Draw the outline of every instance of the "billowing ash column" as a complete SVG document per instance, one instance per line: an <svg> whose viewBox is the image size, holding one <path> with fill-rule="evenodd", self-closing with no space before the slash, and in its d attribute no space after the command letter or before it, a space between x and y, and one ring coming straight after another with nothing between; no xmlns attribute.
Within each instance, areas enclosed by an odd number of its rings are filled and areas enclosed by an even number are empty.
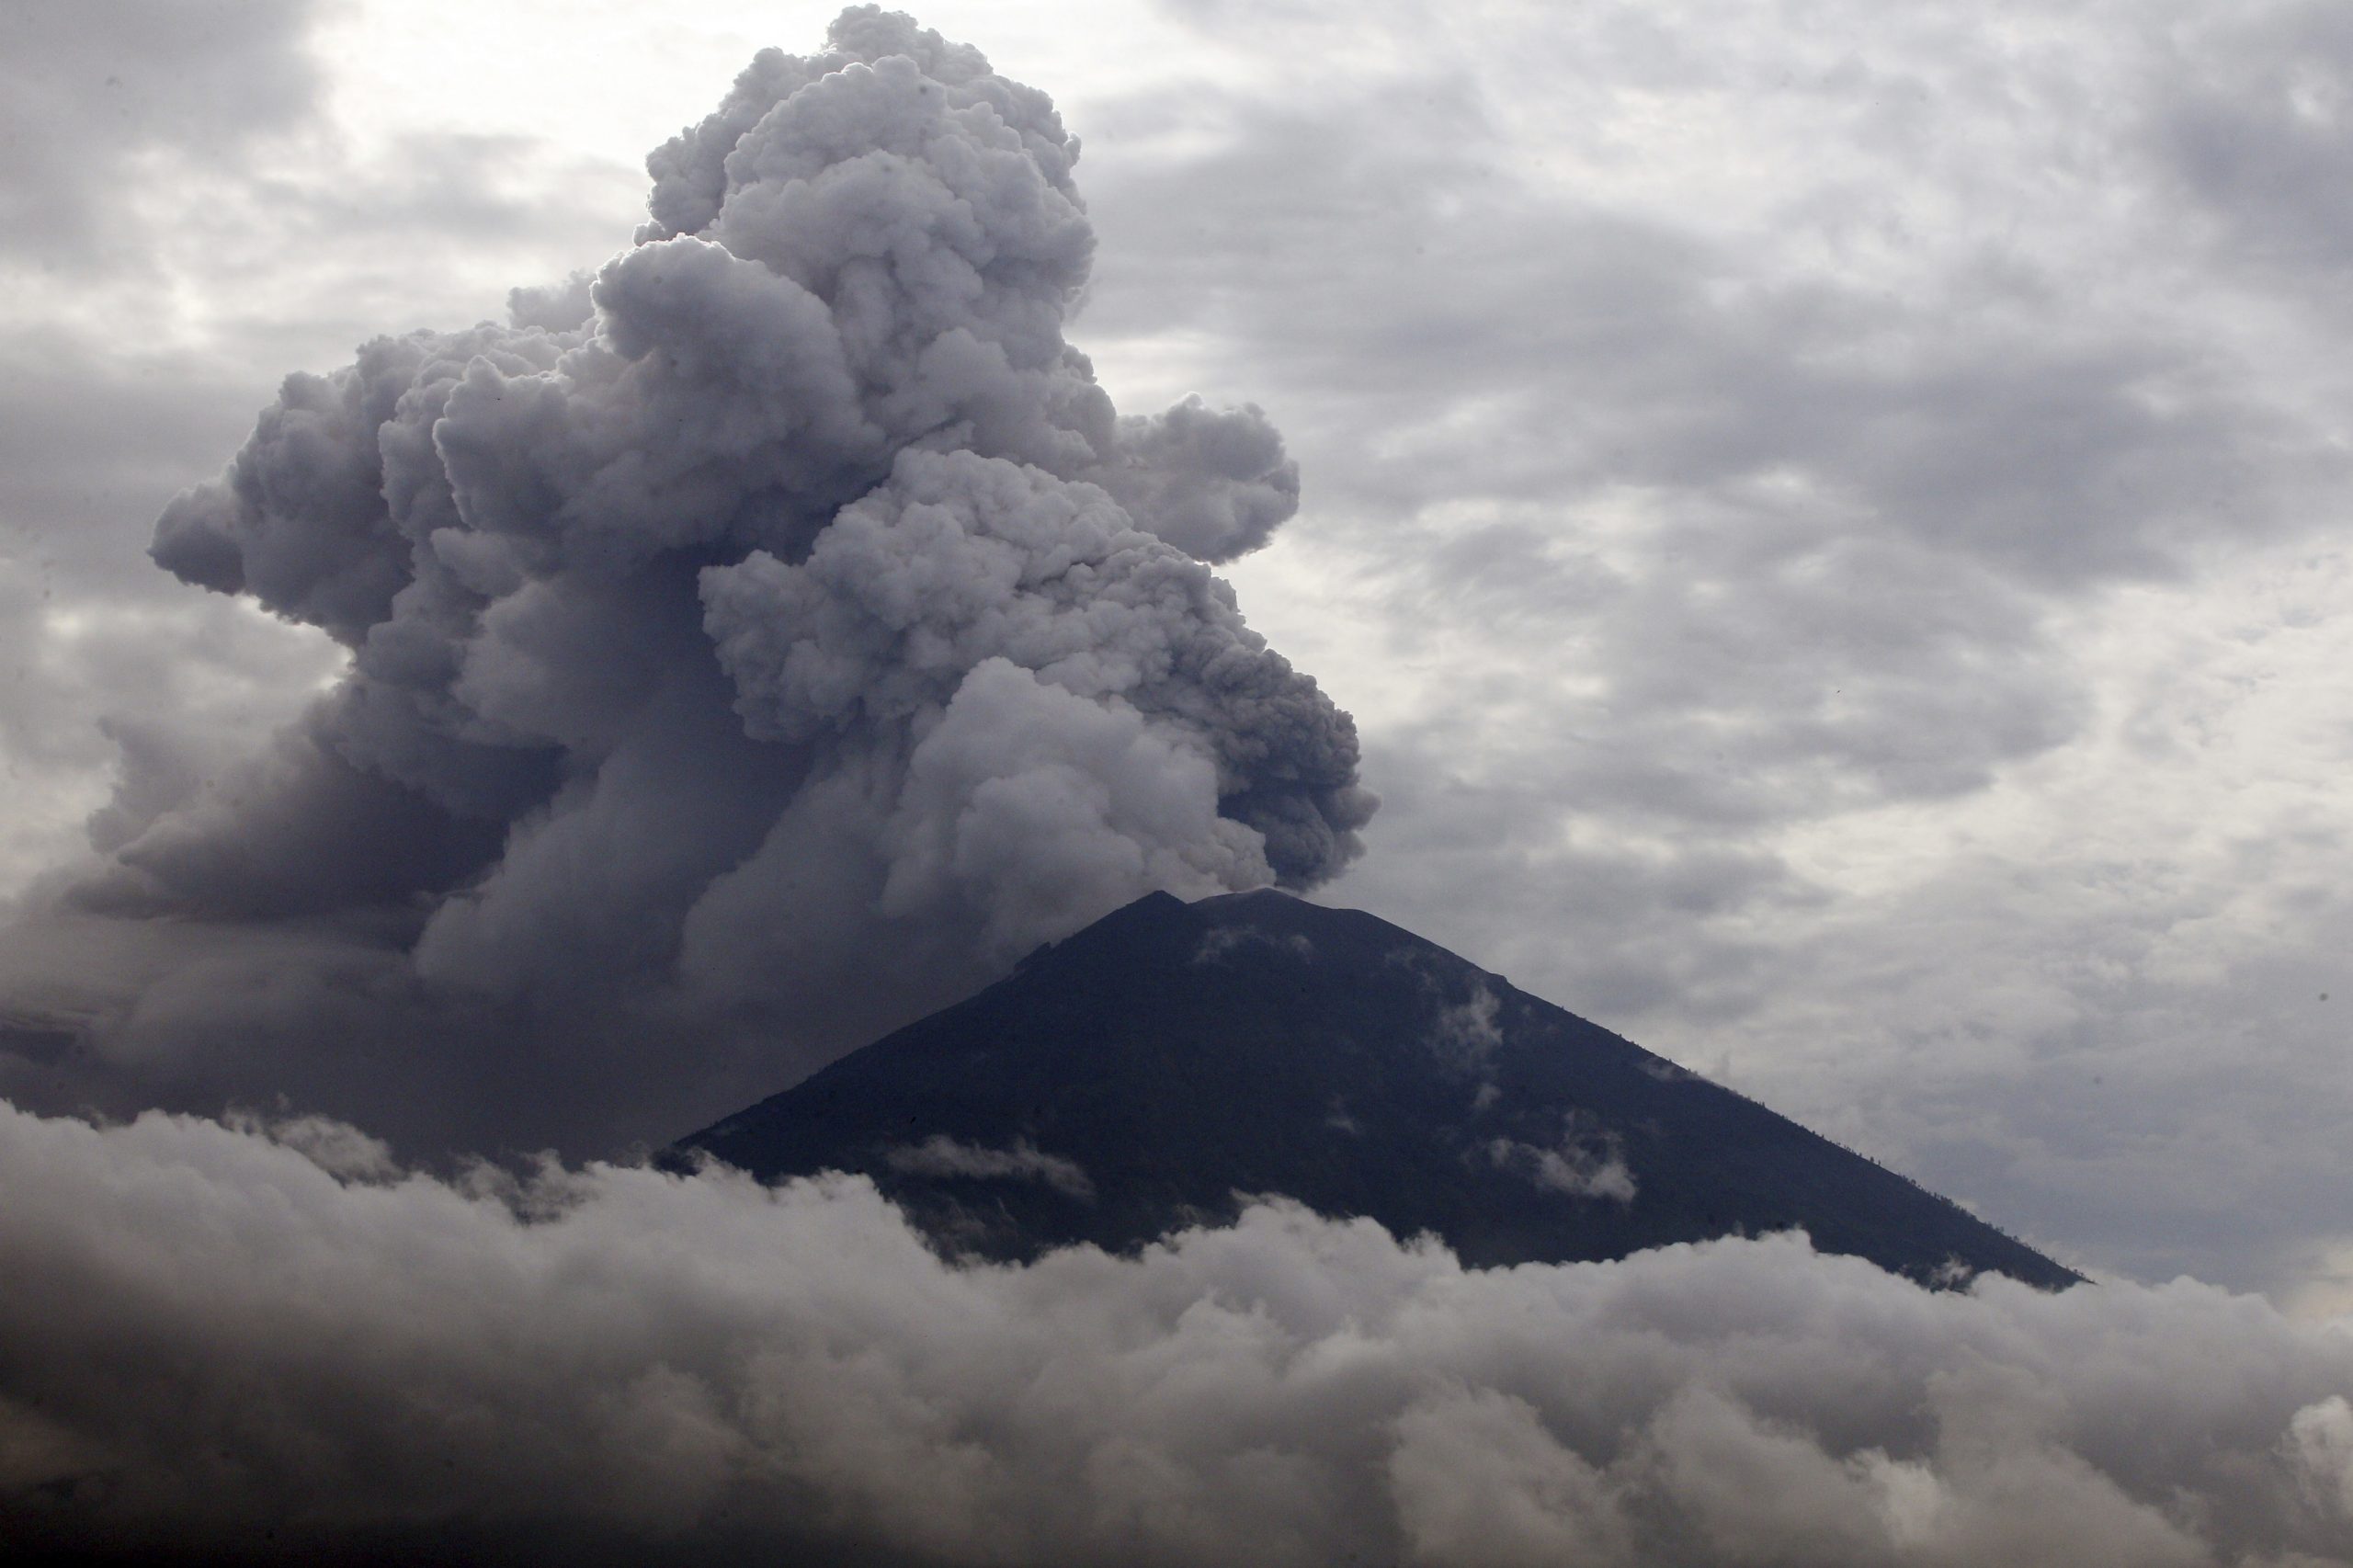
<svg viewBox="0 0 2353 1568"><path fill-rule="evenodd" d="M153 558L181 577L321 628L353 650L349 673L297 729L236 779L154 818L78 900L115 915L351 923L355 911L405 911L399 1006L450 996L534 1034L528 1055L563 1057L553 1020L631 1008L816 1037L888 1017L874 994L934 1003L1141 893L1314 886L1348 863L1370 812L1350 719L1250 629L1209 564L1260 546L1297 506L1297 470L1262 414L1186 400L1160 415L1120 417L1061 330L1086 277L1094 238L1071 177L1078 149L1046 97L904 17L864 6L843 13L821 55L759 54L715 113L653 154L652 216L634 245L573 287L516 291L512 324L378 339L333 376L292 376L222 477L175 500L158 525Z"/></svg>

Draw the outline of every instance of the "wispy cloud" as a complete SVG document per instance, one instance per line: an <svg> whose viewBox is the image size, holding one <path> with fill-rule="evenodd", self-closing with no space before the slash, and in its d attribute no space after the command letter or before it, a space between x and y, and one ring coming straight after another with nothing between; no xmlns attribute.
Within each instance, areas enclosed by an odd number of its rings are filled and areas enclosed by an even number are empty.
<svg viewBox="0 0 2353 1568"><path fill-rule="evenodd" d="M975 1145L938 1133L914 1144L895 1145L886 1151L883 1159L892 1169L918 1175L987 1180L1006 1179L1040 1183L1076 1199L1092 1200L1096 1189L1084 1169L1071 1159L1041 1152L1025 1140L1017 1140L1009 1149Z"/></svg>

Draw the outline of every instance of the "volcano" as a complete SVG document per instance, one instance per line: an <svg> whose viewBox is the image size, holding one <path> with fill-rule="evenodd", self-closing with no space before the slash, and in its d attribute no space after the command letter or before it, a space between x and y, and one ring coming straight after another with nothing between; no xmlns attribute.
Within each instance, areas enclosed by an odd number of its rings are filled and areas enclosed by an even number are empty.
<svg viewBox="0 0 2353 1568"><path fill-rule="evenodd" d="M1435 1234L1472 1267L1617 1258L1665 1244L1802 1228L1819 1250L1856 1256L1927 1284L1955 1284L1989 1269L2051 1289L2080 1277L1914 1182L1369 914L1312 904L1270 890L1187 902L1155 892L1031 955L1000 983L848 1055L795 1086L680 1141L664 1154L674 1167L713 1158L770 1180L835 1170L866 1174L946 1250L1006 1260L1075 1243L1130 1251L1182 1226L1226 1219L1251 1198L1282 1195L1331 1217L1368 1216L1401 1237Z"/></svg>

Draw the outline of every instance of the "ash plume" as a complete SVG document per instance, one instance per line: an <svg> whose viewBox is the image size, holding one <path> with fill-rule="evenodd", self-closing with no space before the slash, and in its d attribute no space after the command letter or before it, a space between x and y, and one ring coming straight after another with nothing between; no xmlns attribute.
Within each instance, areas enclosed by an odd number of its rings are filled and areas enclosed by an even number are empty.
<svg viewBox="0 0 2353 1568"><path fill-rule="evenodd" d="M81 1046L59 1062L0 1058L0 1088L23 1103L208 1108L278 1094L382 1127L410 1146L477 1147L554 1141L588 1153L661 1135L936 1006L1140 893L1314 886L1349 863L1370 810L1350 719L1247 626L1211 564L1260 546L1297 506L1298 472L1263 414L1187 399L1158 415L1120 416L1062 328L1086 281L1095 241L1071 175L1079 150L1044 94L995 74L980 53L870 5L843 12L818 55L762 51L712 115L651 154L650 222L595 273L513 295L512 323L376 339L332 375L293 374L222 475L170 504L151 553L177 577L319 629L350 651L342 680L265 753L191 790L176 759L128 757L102 869L51 889L31 920L49 934L134 925L138 961L78 976Z"/></svg>

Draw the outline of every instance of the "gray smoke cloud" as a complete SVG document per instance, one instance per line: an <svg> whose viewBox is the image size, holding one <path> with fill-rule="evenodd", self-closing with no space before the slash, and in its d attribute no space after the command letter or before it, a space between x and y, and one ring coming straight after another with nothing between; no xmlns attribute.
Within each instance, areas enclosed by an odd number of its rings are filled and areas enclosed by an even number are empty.
<svg viewBox="0 0 2353 1568"><path fill-rule="evenodd" d="M321 630L350 652L347 673L267 754L223 771L128 746L97 869L48 889L38 916L51 930L135 922L142 962L108 977L85 961L78 995L12 1000L34 1036L70 1017L77 1048L0 1059L0 1089L26 1103L207 1108L279 1094L443 1148L548 1142L592 1153L676 1132L986 980L1022 953L1155 888L1188 897L1261 885L1314 886L1349 863L1370 812L1350 719L1247 626L1211 564L1260 546L1297 506L1298 472L1263 413L1187 399L1159 415L1120 416L1062 329L1086 279L1094 239L1071 176L1079 148L1043 94L995 74L980 53L870 5L843 12L820 55L762 51L714 114L652 154L651 222L595 273L513 294L512 323L376 339L332 375L291 375L222 477L179 495L157 524L153 558L180 578Z"/></svg>
<svg viewBox="0 0 2353 1568"><path fill-rule="evenodd" d="M606 1165L440 1180L405 1172L369 1136L314 1119L238 1125L157 1114L109 1128L0 1110L0 1540L151 1562L214 1550L243 1561L747 1562L1559 1564L2025 1564L2308 1568L2353 1559L2353 1336L2191 1281L2039 1292L1995 1277L1938 1293L1785 1236L1669 1248L1611 1264L1466 1271L1443 1249L1274 1203L1124 1259L1080 1248L1017 1267L943 1262L861 1178L831 1177L767 1189L722 1170L688 1177Z"/></svg>

